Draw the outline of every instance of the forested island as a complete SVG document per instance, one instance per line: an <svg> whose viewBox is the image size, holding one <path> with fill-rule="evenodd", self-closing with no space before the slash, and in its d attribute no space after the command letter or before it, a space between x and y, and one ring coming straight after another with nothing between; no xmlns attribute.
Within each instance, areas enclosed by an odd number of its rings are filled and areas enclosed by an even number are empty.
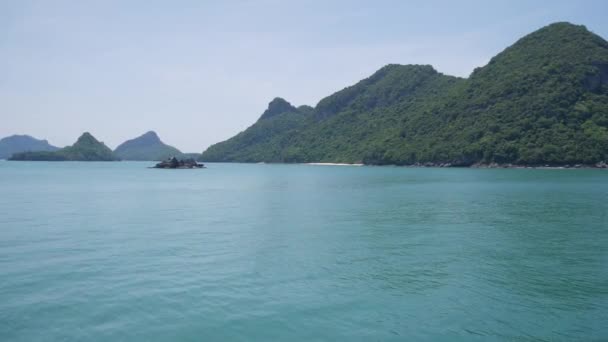
<svg viewBox="0 0 608 342"><path fill-rule="evenodd" d="M84 132L73 145L54 151L38 151L17 153L12 155L9 160L32 161L114 161L119 159L114 154L111 149L107 147L104 143L99 141L88 132Z"/></svg>
<svg viewBox="0 0 608 342"><path fill-rule="evenodd" d="M15 153L30 151L55 151L59 149L58 147L49 144L47 140L40 140L28 135L13 135L0 139L0 159L4 159L9 158Z"/></svg>
<svg viewBox="0 0 608 342"><path fill-rule="evenodd" d="M319 162L441 166L507 165L548 166L573 165L606 166L601 162L608 161L608 42L584 27L567 23L555 23L527 35L490 60L486 66L477 69L466 79L444 75L427 65L387 65L368 78L323 99L314 107L305 106L295 107L282 98L275 98L256 123L232 138L209 147L199 160L209 162L277 162L296 163Z"/></svg>

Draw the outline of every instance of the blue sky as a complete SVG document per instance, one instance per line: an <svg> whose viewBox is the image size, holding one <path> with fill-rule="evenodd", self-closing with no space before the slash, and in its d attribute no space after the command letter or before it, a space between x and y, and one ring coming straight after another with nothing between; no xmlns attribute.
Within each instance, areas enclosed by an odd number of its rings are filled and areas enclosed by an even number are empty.
<svg viewBox="0 0 608 342"><path fill-rule="evenodd" d="M71 144L85 130L112 147L149 130L156 130L163 140L187 152L199 152L211 144L228 138L252 124L275 96L281 96L295 105L315 105L321 98L356 82L388 63L413 64L430 64L443 73L464 77L522 36L554 21L568 21L583 25L604 38L608 38L608 1L315 1L134 1L28 1L0 1L0 137L15 134L30 134L60 146Z"/></svg>

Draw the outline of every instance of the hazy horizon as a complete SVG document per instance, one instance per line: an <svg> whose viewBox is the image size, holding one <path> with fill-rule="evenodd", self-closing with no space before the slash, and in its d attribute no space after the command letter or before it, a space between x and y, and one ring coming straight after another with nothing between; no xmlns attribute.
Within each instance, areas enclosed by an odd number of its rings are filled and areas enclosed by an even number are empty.
<svg viewBox="0 0 608 342"><path fill-rule="evenodd" d="M602 37L608 37L608 25L604 18L608 4L601 1L553 1L550 7L524 1L502 1L489 5L482 0L456 4L439 1L411 2L383 1L373 3L337 1L329 4L320 1L292 4L269 1L235 1L217 4L183 1L168 3L97 1L82 3L66 1L45 2L27 1L0 4L0 66L0 121L0 138L15 134L27 134L59 146L70 145L86 130L111 148L153 129L165 143L187 152L200 152L210 145L232 136L254 123L274 97L281 97L297 106L305 104L313 106L321 99L368 76L386 64L429 64L442 73L464 77L521 37L553 22L566 21L585 26Z"/></svg>

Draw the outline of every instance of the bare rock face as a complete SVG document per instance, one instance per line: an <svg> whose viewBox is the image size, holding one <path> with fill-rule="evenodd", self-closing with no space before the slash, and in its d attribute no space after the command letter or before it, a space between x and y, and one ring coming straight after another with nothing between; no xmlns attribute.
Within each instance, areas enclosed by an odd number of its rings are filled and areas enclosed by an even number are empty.
<svg viewBox="0 0 608 342"><path fill-rule="evenodd" d="M584 83L586 88L591 91L596 92L600 92L603 86L608 86L608 63L604 62L597 62L592 64L596 68L596 72L586 77Z"/></svg>
<svg viewBox="0 0 608 342"><path fill-rule="evenodd" d="M604 169L608 168L608 164L606 162L602 161L598 163L594 166L597 168L601 168Z"/></svg>
<svg viewBox="0 0 608 342"><path fill-rule="evenodd" d="M204 168L204 164L198 163L192 158L179 160L175 157L169 159L156 164L153 168L170 169L183 169Z"/></svg>

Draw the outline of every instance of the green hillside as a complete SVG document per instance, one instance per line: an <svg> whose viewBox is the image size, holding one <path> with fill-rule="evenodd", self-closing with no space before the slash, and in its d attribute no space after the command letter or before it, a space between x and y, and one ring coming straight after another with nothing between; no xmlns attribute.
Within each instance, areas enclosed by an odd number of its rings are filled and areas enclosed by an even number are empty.
<svg viewBox="0 0 608 342"><path fill-rule="evenodd" d="M288 156L289 152L286 148L296 143L292 138L311 116L312 112L309 108L304 107L299 109L293 106L283 99L275 98L269 105L268 109L264 112L256 123L234 137L224 142L216 144L205 151L201 159L209 161L237 161L246 162L269 161L291 161Z"/></svg>
<svg viewBox="0 0 608 342"><path fill-rule="evenodd" d="M533 165L593 164L608 159L608 43L582 26L556 22L521 39L492 59L486 66L476 69L467 80L444 75L427 66L387 65L367 79L321 100L314 109L300 110L291 106L275 106L271 103L272 115L265 114L253 125L229 140L213 145L202 154L201 161L279 162L364 162L370 164L387 164L408 165L420 163L467 166L478 163L489 163Z"/></svg>
<svg viewBox="0 0 608 342"><path fill-rule="evenodd" d="M108 161L119 160L106 145L96 139L89 133L86 132L80 136L75 144L53 152L46 151L36 152L26 152L14 154L10 159L11 160L53 161Z"/></svg>

